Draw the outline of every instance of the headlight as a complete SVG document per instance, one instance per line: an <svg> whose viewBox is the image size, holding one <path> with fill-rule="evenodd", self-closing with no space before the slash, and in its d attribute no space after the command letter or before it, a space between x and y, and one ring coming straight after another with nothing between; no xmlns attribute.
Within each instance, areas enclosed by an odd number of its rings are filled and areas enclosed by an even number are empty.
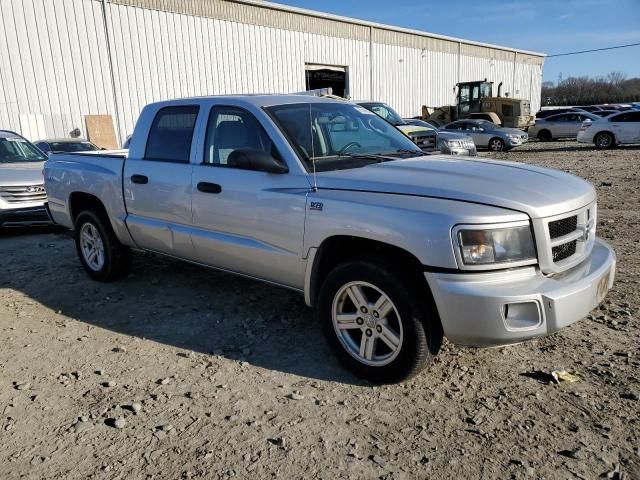
<svg viewBox="0 0 640 480"><path fill-rule="evenodd" d="M480 228L476 226L459 226L454 229L454 245L462 268L476 269L509 267L536 263L537 259L533 238L529 222L524 222L487 226Z"/></svg>
<svg viewBox="0 0 640 480"><path fill-rule="evenodd" d="M511 134L506 135L513 141L521 141L521 136L519 135Z"/></svg>
<svg viewBox="0 0 640 480"><path fill-rule="evenodd" d="M445 143L449 148L463 148L462 142L457 140L446 140Z"/></svg>

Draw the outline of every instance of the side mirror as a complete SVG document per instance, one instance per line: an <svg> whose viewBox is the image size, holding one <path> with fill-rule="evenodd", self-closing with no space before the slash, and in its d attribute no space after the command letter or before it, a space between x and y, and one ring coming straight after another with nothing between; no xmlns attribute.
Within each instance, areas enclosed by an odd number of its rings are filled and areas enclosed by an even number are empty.
<svg viewBox="0 0 640 480"><path fill-rule="evenodd" d="M236 149L228 156L227 161L228 166L241 169L259 171L277 174L288 173L289 170L282 160L274 158L271 154L260 150L246 148L244 149Z"/></svg>

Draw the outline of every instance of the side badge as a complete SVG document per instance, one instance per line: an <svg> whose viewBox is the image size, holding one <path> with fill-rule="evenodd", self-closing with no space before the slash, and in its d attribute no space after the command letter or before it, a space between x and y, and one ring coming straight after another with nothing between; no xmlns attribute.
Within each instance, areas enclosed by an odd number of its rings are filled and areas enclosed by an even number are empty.
<svg viewBox="0 0 640 480"><path fill-rule="evenodd" d="M323 210L323 203L321 202L310 202L310 210L321 211Z"/></svg>

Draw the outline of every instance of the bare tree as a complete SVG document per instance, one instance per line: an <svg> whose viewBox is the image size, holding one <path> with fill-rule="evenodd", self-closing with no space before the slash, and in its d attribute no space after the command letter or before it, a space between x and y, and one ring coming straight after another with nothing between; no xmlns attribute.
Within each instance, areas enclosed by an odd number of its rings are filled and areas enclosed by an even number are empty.
<svg viewBox="0 0 640 480"><path fill-rule="evenodd" d="M620 72L611 72L605 77L569 77L560 81L555 85L551 82L544 82L542 86L542 95L543 103L547 105L577 105L607 103L619 103L635 101L640 101L640 78L627 79L625 74Z"/></svg>

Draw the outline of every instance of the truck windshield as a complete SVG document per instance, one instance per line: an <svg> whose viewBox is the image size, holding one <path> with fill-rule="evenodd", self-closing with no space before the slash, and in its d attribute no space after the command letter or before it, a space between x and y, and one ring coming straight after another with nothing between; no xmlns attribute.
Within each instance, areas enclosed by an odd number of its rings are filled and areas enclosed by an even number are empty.
<svg viewBox="0 0 640 480"><path fill-rule="evenodd" d="M24 139L19 137L0 137L0 164L26 162L42 162L46 160L46 156L34 146Z"/></svg>
<svg viewBox="0 0 640 480"><path fill-rule="evenodd" d="M403 125L407 123L402 119L398 113L386 104L378 103L358 103L362 106L376 114L394 125Z"/></svg>
<svg viewBox="0 0 640 480"><path fill-rule="evenodd" d="M49 142L50 147L52 152L73 152L94 151L99 149L95 145L87 141L79 141L77 142Z"/></svg>
<svg viewBox="0 0 640 480"><path fill-rule="evenodd" d="M387 122L365 108L352 103L301 103L269 107L266 108L298 154L308 171L326 171L361 167L372 163L423 155L422 151L406 136Z"/></svg>

